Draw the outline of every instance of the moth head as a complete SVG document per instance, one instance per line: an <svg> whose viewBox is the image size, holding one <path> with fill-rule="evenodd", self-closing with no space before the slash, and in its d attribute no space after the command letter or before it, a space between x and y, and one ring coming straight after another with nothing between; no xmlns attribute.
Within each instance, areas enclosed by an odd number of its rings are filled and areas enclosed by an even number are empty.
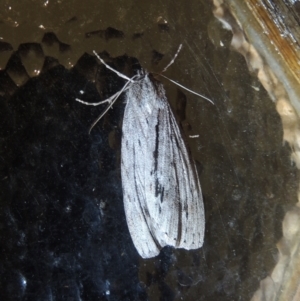
<svg viewBox="0 0 300 301"><path fill-rule="evenodd" d="M138 70L136 75L138 80L144 79L147 74L147 72L143 69L139 69L141 70Z"/></svg>

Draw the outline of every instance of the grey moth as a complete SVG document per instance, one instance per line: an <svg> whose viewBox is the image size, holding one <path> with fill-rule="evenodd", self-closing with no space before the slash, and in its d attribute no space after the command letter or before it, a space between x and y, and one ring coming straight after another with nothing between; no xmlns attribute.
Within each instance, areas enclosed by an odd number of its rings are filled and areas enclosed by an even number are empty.
<svg viewBox="0 0 300 301"><path fill-rule="evenodd" d="M121 166L124 205L127 223L134 244L139 254L144 258L156 257L164 246L172 246L176 248L183 248L188 250L200 248L203 244L205 224L204 208L200 184L196 168L194 162L190 157L179 128L166 97L162 83L151 78L151 74L141 71L135 81L126 92L126 104L122 129Z"/></svg>
<svg viewBox="0 0 300 301"><path fill-rule="evenodd" d="M133 242L140 256L144 258L149 258L157 256L163 247L168 246L190 250L202 247L204 238L205 222L203 199L198 175L194 161L190 156L166 96L162 83L154 79L152 75L143 70L133 77L129 78L110 67L94 52L100 61L108 68L116 73L127 81L122 90L118 92L108 99L99 103L87 103L78 99L75 100L88 105L98 105L108 101L109 104L104 112L94 123L91 128L97 123L112 105L121 93L125 92L126 105L124 115L122 129L121 164L121 170L124 206L128 228ZM164 70L172 63L180 50L181 46L172 61Z"/></svg>

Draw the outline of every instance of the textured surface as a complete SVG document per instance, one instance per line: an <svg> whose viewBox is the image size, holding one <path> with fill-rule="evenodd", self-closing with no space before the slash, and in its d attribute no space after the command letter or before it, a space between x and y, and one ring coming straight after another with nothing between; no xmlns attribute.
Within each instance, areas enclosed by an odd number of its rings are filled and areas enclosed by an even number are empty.
<svg viewBox="0 0 300 301"><path fill-rule="evenodd" d="M9 10L9 2L3 1L8 8L1 10L1 26L4 45L0 57L3 69L0 73L1 204L0 213L0 287L1 300L155 300L250 300L260 281L266 277L275 265L277 252L275 243L282 237L281 226L284 213L295 201L298 189L297 170L291 163L289 146L282 144L282 126L274 105L257 80L249 74L247 66L242 56L229 50L231 35L215 20L207 1L194 1L188 6L185 2L157 1L140 4L134 1L90 1L83 5L83 1L51 2L47 7L28 0ZM202 249L189 251L164 248L158 257L150 260L142 260L136 251L128 232L123 205L120 169L121 134L124 103L121 98L88 136L88 129L104 108L90 108L76 102L76 97L92 102L107 98L122 87L123 81L100 65L94 57L85 53L108 51L101 56L121 72L127 74L137 63L136 57L145 70L160 70L169 62L180 43L184 43L182 51L166 75L186 86L213 99L215 106L164 81L168 100L184 133L193 157L196 162L202 188L206 220L205 240ZM15 27L8 22L16 20L20 26Z"/></svg>

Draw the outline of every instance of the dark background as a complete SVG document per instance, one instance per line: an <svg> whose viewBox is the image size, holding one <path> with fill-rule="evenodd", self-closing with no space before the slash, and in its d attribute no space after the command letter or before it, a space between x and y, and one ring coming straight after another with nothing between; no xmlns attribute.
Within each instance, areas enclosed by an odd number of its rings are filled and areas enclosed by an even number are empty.
<svg viewBox="0 0 300 301"><path fill-rule="evenodd" d="M137 1L94 1L40 2L27 0L20 3L3 2L1 7L0 78L0 175L1 179L0 228L0 300L250 300L261 279L265 278L276 264L276 242L281 238L281 222L286 211L294 204L297 191L296 168L291 164L288 146L282 144L282 126L274 105L255 77L249 73L243 57L229 49L231 33L224 30L212 14L212 8L207 1L174 2L170 1L151 1L144 5ZM120 144L124 102L120 99L88 136L88 129L104 107L91 108L75 102L76 97L89 101L99 101L118 91L124 82L100 65L92 55L92 50L96 50L119 71L129 74L133 65L139 62L143 68L153 72L162 70L172 57L182 42L183 48L175 62L166 73L168 77L212 99L216 106L187 92L162 79L171 105L181 126L198 167L206 211L206 230L203 248L193 251L165 248L157 258L142 260L133 246L127 227L123 208L120 172ZM189 135L200 135L192 139Z"/></svg>

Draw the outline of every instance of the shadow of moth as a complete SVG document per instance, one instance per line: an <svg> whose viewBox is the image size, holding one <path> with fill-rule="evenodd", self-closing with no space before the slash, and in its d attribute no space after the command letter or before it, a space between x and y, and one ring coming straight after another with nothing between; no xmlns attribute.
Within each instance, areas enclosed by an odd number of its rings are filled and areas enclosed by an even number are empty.
<svg viewBox="0 0 300 301"><path fill-rule="evenodd" d="M122 92L126 90L125 95L126 104L123 121L122 130L121 157L121 171L124 205L127 223L132 240L140 256L144 258L156 257L164 246L172 246L176 248L183 248L188 250L200 248L203 244L205 224L204 208L200 184L194 161L190 156L172 111L166 97L162 83L154 79L152 75L143 70L133 77L129 78L113 69L109 66L96 54L99 59L108 68L127 80L123 89L104 102L111 103L108 107L92 126L103 116ZM90 104L76 99L85 104Z"/></svg>

